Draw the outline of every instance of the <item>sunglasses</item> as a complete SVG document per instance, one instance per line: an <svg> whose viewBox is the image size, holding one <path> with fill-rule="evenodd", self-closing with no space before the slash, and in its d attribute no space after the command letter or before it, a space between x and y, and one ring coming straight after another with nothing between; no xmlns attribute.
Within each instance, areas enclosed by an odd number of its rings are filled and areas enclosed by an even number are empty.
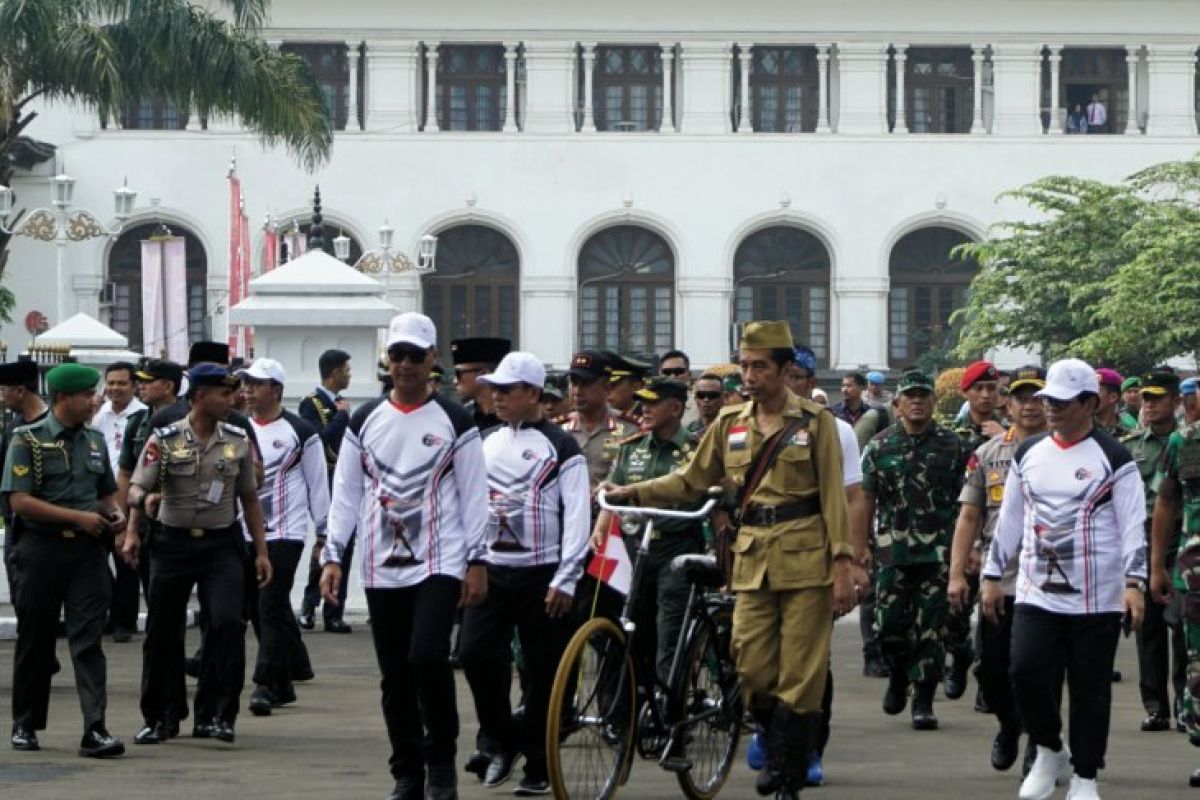
<svg viewBox="0 0 1200 800"><path fill-rule="evenodd" d="M454 372L457 379L461 379L464 375L481 373L485 371L483 367L473 367L471 368L455 368Z"/></svg>
<svg viewBox="0 0 1200 800"><path fill-rule="evenodd" d="M666 376L671 376L675 377L685 375L690 371L687 368L676 367L672 368L665 368L661 370L661 373Z"/></svg>
<svg viewBox="0 0 1200 800"><path fill-rule="evenodd" d="M420 348L413 345L396 345L388 350L388 357L391 362L398 364L407 361L413 364L419 364L424 362L430 350L424 348Z"/></svg>
<svg viewBox="0 0 1200 800"><path fill-rule="evenodd" d="M709 391L698 391L694 393L694 397L699 400L706 401L718 400L723 395L719 392Z"/></svg>
<svg viewBox="0 0 1200 800"><path fill-rule="evenodd" d="M1069 400L1061 400L1044 396L1043 400L1047 405L1056 410L1062 410L1077 402L1078 398L1073 398Z"/></svg>

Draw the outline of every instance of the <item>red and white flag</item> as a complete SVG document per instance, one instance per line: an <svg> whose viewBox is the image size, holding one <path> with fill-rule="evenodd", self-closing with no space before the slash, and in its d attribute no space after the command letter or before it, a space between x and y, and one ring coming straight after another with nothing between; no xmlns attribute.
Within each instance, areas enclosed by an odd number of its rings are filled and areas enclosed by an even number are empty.
<svg viewBox="0 0 1200 800"><path fill-rule="evenodd" d="M607 584L620 593L628 595L632 581L632 564L624 542L619 516L613 513L609 528L602 545L589 564L587 573L597 579Z"/></svg>
<svg viewBox="0 0 1200 800"><path fill-rule="evenodd" d="M244 228L241 223L242 209L242 196L240 180L235 174L229 174L230 202L229 225L230 236L229 265L229 291L228 308L232 308L244 299L242 293L245 282L245 274L250 267L242 261L244 250L241 239ZM240 344L240 336L236 326L230 324L228 342L232 356L244 356Z"/></svg>

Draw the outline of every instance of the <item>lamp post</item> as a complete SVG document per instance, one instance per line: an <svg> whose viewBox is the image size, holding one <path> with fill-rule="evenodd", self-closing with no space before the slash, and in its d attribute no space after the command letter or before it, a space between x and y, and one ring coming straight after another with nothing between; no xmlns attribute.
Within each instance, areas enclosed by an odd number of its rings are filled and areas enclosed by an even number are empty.
<svg viewBox="0 0 1200 800"><path fill-rule="evenodd" d="M63 172L50 179L52 208L41 207L35 209L19 224L10 228L5 223L13 208L15 195L9 186L0 185L0 229L12 236L26 236L44 242L54 242L56 246L56 271L58 292L56 324L62 322L66 315L66 248L69 242L79 242L94 238L105 238L118 236L132 212L137 193L124 185L114 190L114 214L117 224L110 230L90 211L73 207L73 194L76 180Z"/></svg>
<svg viewBox="0 0 1200 800"><path fill-rule="evenodd" d="M413 272L419 275L435 272L436 266L437 237L428 233L420 238L416 264L406 253L393 251L394 229L385 221L378 231L380 245L378 250L365 251L353 267L366 274L383 274L385 285L390 284L391 275L399 273ZM342 234L334 239L335 255L342 261L348 260L350 251L350 240Z"/></svg>

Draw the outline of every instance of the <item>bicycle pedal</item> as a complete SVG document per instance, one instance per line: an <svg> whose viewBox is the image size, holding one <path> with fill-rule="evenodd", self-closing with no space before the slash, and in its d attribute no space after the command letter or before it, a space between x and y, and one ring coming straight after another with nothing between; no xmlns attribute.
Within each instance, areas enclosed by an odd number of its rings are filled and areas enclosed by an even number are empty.
<svg viewBox="0 0 1200 800"><path fill-rule="evenodd" d="M674 773L683 773L689 771L692 767L692 763L685 757L668 756L659 761L659 766L666 771Z"/></svg>

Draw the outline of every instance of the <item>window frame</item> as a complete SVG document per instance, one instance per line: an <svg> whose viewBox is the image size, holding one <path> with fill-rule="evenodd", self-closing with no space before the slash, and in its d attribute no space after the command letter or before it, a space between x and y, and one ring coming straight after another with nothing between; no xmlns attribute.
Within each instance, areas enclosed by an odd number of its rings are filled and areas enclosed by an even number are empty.
<svg viewBox="0 0 1200 800"><path fill-rule="evenodd" d="M649 355L673 348L675 340L677 262L674 250L667 238L655 230L640 224L616 224L594 232L580 248L577 260L577 342L579 349L605 349ZM636 262L629 261L639 255L654 255L656 259L645 272L637 272ZM588 329L589 319L594 316L594 331ZM644 303L644 310L635 311L635 305ZM664 299L666 308L658 306Z"/></svg>
<svg viewBox="0 0 1200 800"><path fill-rule="evenodd" d="M888 333L887 351L889 362L897 366L912 364L929 352L946 345L945 341L933 341L944 331L952 331L948 318L967 303L971 283L979 268L975 259L957 259L950 256L951 250L960 244L977 241L971 235L959 229L943 225L928 225L909 231L896 241L889 256ZM920 310L922 292L928 292L929 325L919 326L917 317ZM897 334L903 324L903 351L897 346ZM952 293L946 302L941 295L948 290ZM902 321L897 318L901 310L906 318ZM946 255L937 256L943 249Z"/></svg>
<svg viewBox="0 0 1200 800"><path fill-rule="evenodd" d="M592 89L593 119L597 132L656 132L662 130L664 105L663 90L663 54L661 45L642 45L634 44L612 45L603 44L596 47L596 59L592 72ZM639 122L634 119L633 91L637 88L647 89L647 115L645 127L635 127ZM636 51L642 51L649 56L649 71L645 73L633 73L628 69L629 60ZM620 106L622 119L614 121L609 119L607 97L609 88L620 91ZM622 72L610 73L605 66L610 53L622 53Z"/></svg>
<svg viewBox="0 0 1200 800"><path fill-rule="evenodd" d="M463 132L499 132L503 130L508 107L507 89L508 85L506 47L499 43L455 43L439 45L437 49L437 70L436 81L438 122L440 130ZM498 68L495 72L475 70L451 71L452 57L460 52L465 54L468 64L473 64L480 50L495 50ZM463 126L456 126L457 120L452 116L451 97L454 90L460 87L464 90ZM488 101L487 113L493 115L486 126L481 125L479 89L490 89L494 100Z"/></svg>
<svg viewBox="0 0 1200 800"><path fill-rule="evenodd" d="M421 276L422 311L434 321L439 337L438 348L440 355L449 358L450 343L453 339L482 336L509 338L516 350L520 341L521 269L520 253L511 237L503 231L490 225L471 222L453 225L438 232L438 268L436 272ZM455 290L463 291L461 317L469 324L464 328L455 322ZM504 308L506 291L510 296L511 320L506 321ZM482 257L493 259L493 265L465 263ZM481 297L487 309L480 314ZM481 318L488 324L480 325Z"/></svg>
<svg viewBox="0 0 1200 800"><path fill-rule="evenodd" d="M909 133L917 134L938 134L954 135L970 133L974 109L974 66L971 47L909 47L906 53L905 68L905 108ZM928 92L929 128L922 131L915 123L918 91ZM954 98L953 130L946 130L945 103L947 92ZM946 61L947 54L951 56L956 69L953 75L941 73L938 67ZM917 73L917 64L922 62L923 56L932 66L931 73ZM894 94L894 83L890 92Z"/></svg>
<svg viewBox="0 0 1200 800"><path fill-rule="evenodd" d="M298 55L307 63L315 78L322 88L323 96L328 97L327 90L332 89L333 101L336 105L336 109L326 109L332 114L334 130L346 130L349 120L350 79L349 56L349 47L345 41L288 41L281 44L280 51ZM360 57L359 62L358 101L359 123L362 119L362 79L364 59ZM334 55L335 64L329 67L322 65L321 60L326 51Z"/></svg>
<svg viewBox="0 0 1200 800"><path fill-rule="evenodd" d="M749 87L751 98L751 125L754 132L787 133L815 132L819 119L819 70L816 47L812 45L755 45L751 48ZM776 102L774 119L770 130L763 127L765 102L764 97L768 89L774 89L783 102ZM787 93L793 89L800 89L799 107L796 113L796 125L789 127ZM783 65L788 54L799 55L802 70L790 74L784 70ZM773 74L765 71L763 64L768 54L774 54L780 70Z"/></svg>

